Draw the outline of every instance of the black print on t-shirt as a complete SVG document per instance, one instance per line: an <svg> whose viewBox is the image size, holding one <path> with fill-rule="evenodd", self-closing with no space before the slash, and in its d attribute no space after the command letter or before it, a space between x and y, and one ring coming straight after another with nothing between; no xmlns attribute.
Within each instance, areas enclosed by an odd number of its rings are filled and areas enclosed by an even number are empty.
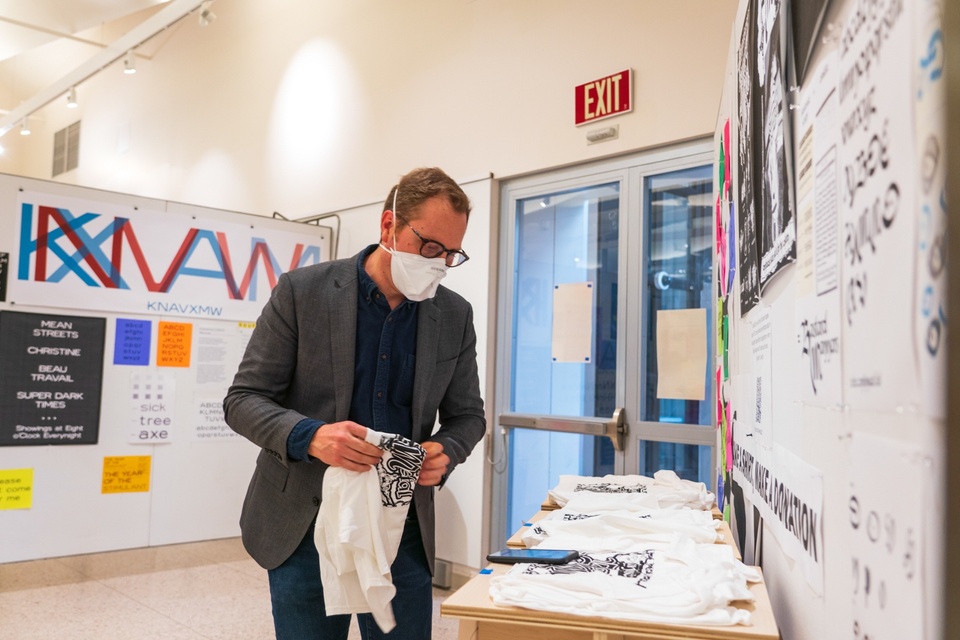
<svg viewBox="0 0 960 640"><path fill-rule="evenodd" d="M645 551L615 554L607 556L601 555L582 555L572 562L562 565L556 565L533 563L526 565L522 573L526 575L543 574L557 575L564 574L589 573L602 573L607 575L624 577L630 579L635 579L638 586L645 587L644 583L650 580L654 569L653 550L643 550Z"/></svg>
<svg viewBox="0 0 960 640"><path fill-rule="evenodd" d="M577 484L573 492L580 492L585 491L601 493L648 493L647 485L642 484L632 485L622 485L610 483L586 484Z"/></svg>
<svg viewBox="0 0 960 640"><path fill-rule="evenodd" d="M412 501L413 493L426 452L420 445L405 438L383 434L378 446L386 452L376 466L380 484L382 506L387 507L407 506Z"/></svg>

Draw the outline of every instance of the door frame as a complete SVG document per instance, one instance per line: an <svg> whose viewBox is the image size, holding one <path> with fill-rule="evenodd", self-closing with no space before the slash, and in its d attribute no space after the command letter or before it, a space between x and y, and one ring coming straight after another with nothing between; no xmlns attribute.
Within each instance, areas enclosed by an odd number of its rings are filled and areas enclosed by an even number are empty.
<svg viewBox="0 0 960 640"><path fill-rule="evenodd" d="M647 294L644 267L646 260L644 241L644 177L713 162L713 141L710 137L512 178L499 178L499 231L495 355L494 398L490 464L492 468L489 541L492 548L501 548L505 543L508 492L507 427L500 424L500 413L509 413L512 384L512 343L517 200L549 192L612 182L620 183L620 203L618 253L618 334L616 360L616 406L624 409L627 430L623 450L615 453L615 474L637 474L639 467L640 440L703 444L702 431L713 426L666 425L639 421L640 393L645 375L641 368L641 352L644 341L641 302ZM713 443L712 467L716 467L716 442Z"/></svg>

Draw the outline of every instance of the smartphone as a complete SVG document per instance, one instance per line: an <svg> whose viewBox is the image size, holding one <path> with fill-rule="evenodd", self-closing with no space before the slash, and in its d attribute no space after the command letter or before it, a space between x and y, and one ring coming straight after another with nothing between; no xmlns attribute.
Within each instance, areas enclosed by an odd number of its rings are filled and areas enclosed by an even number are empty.
<svg viewBox="0 0 960 640"><path fill-rule="evenodd" d="M579 557L578 551L574 550L508 548L486 555L487 560L491 562L512 564L517 563L565 564Z"/></svg>

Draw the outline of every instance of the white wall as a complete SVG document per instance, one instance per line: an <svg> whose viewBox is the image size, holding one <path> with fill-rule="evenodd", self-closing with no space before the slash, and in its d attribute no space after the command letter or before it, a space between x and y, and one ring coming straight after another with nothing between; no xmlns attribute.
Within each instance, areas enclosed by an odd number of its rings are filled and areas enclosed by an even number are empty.
<svg viewBox="0 0 960 640"><path fill-rule="evenodd" d="M60 179L82 185L264 214L278 209L290 217L351 207L380 198L385 186L416 165L436 165L462 180L481 175L508 176L707 134L713 129L734 0L610 0L589 4L568 0L421 0L401 3L382 0L293 1L281 5L253 0L217 0L216 21L204 29L188 18L142 47L137 75L124 76L118 62L78 87L79 109L67 110L59 100L37 113L29 140L7 134L0 171L49 179L51 132L82 118L81 167ZM606 122L620 125L620 139L588 147L584 129L573 126L573 86L629 67L635 70L634 112ZM20 104L16 79L27 63L10 60L0 66L0 108ZM65 53L51 44L44 48L50 57ZM90 55L82 47L71 55Z"/></svg>
<svg viewBox="0 0 960 640"><path fill-rule="evenodd" d="M50 179L52 132L82 119L80 167L57 180L98 188L265 215L278 211L290 218L343 210L340 255L347 255L375 238L372 214L399 176L415 166L438 165L458 180L468 182L483 176L505 177L567 165L706 135L713 131L736 0L605 0L588 4L574 0L466 0L340 0L270 3L257 0L216 0L216 21L204 29L188 18L142 47L137 75L125 76L117 63L77 87L80 108L68 111L57 101L35 114L32 137L4 136L0 172ZM439 495L438 538L440 557L475 569L481 565L486 530L477 518L488 507L482 445ZM492 349L495 275L477 266L496 261L495 198L470 191L476 206L465 245L473 259L448 281L474 303L488 406L492 406ZM574 86L626 68L634 69L634 111L590 127L574 127ZM17 60L0 64L0 104L6 109L25 98L17 93ZM53 60L61 75L71 68L69 61L90 52L66 44L50 45L33 56ZM586 130L618 124L619 139L588 146ZM118 35L114 24L87 35ZM480 190L496 188L488 180Z"/></svg>
<svg viewBox="0 0 960 640"><path fill-rule="evenodd" d="M905 114L877 88L872 128L887 121L883 140L908 138L914 147L890 144L891 169L877 167L875 182L897 180L902 193L916 193L916 199L904 199L888 237L862 251L896 266L896 278L876 278L878 267L872 267L872 323L849 323L847 275L851 263L844 197L854 166L840 166L837 241L843 319L832 318L832 335L840 335L845 378L874 353L894 353L904 362L904 389L889 384L889 369L876 368L884 377L886 397L858 403L846 378L843 403L811 402L800 389L810 386L810 360L802 354L803 341L797 322L808 312L800 305L815 295L802 291L801 266L793 262L770 280L755 308L741 316L739 309L739 283L731 294L729 398L741 415L734 427L734 441L749 429L754 409L750 386L761 373L754 359L753 326L763 314L769 314L772 335L770 388L772 421L765 445L755 444L757 450L785 452L784 457L767 456L773 460L794 459L818 472L809 485L822 484L822 504L812 505L821 513L820 562L823 586L819 594L804 575L804 563L778 542L776 519L764 518L760 562L782 637L786 640L820 640L826 638L938 638L945 604L942 593L945 539L943 521L946 423L929 390L947 382L934 376L921 382L917 393L909 387L927 371L920 365L924 350L916 348L916 327L893 332L876 320L899 313L919 316L921 305L915 279L924 269L917 256L924 250L917 167L926 136L920 137L913 110L920 110L914 67L928 54L931 3L860 2L849 0L831 3L825 18L825 28L798 94L788 97L796 105L817 90L816 67L831 53L847 50L833 61L843 72L855 67L861 49L877 45L874 67L859 78L859 94L847 88L847 103L841 103L833 130L826 121L814 126L835 136L838 165L849 152L840 141L840 124L854 116L858 98L874 86L903 93L913 105ZM873 555L881 543L868 540L867 527L853 533L856 516L852 496L871 493L864 486L869 479L875 485L893 476L898 490L886 493L877 510L883 522L897 525L875 537L891 550ZM910 53L919 52L909 73L890 73L891 64L881 68L875 60L904 54L890 45L886 33L873 40L875 21L889 10L911 34ZM880 437L901 455L895 464L855 466L859 438ZM739 26L732 33L723 109L728 109L733 128L732 148L736 155L736 78ZM859 9L866 13L862 34L850 35L848 18ZM890 251L889 235L907 238L907 251ZM794 127L793 149L797 153L800 110L789 110ZM866 593L863 571L867 557L873 570L870 593ZM848 140L873 129L859 122ZM739 2L737 25L741 22L749 0ZM856 350L848 345L865 337L869 345ZM859 569L859 583L855 583L852 568ZM916 537L911 546L906 524ZM931 45L939 63L943 53ZM865 34L869 34L869 45L861 45ZM906 633L897 624L909 624ZM775 476L785 469L771 469Z"/></svg>

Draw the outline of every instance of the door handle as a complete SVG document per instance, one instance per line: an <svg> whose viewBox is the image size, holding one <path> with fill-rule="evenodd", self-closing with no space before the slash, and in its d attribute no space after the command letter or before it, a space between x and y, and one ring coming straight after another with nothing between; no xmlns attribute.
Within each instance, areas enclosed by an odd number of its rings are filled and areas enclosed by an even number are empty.
<svg viewBox="0 0 960 640"><path fill-rule="evenodd" d="M500 426L506 428L521 428L599 436L605 436L610 438L616 451L623 451L624 441L628 431L628 426L625 420L625 412L623 408L617 408L610 419L585 417L548 416L542 415L507 413L500 413L498 419Z"/></svg>

